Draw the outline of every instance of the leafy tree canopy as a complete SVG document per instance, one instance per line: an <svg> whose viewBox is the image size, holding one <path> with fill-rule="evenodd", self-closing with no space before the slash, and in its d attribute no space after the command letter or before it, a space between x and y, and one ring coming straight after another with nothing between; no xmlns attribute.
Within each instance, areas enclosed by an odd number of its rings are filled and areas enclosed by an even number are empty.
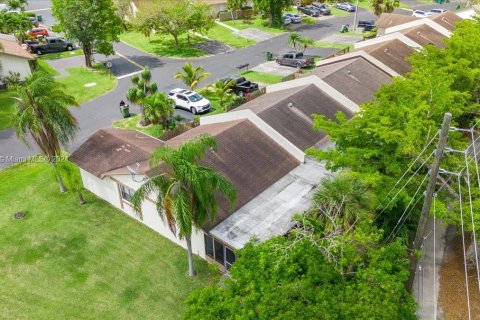
<svg viewBox="0 0 480 320"><path fill-rule="evenodd" d="M111 0L52 0L52 10L54 15L59 22L67 37L79 41L82 46L84 52L86 65L88 67L92 67L92 57L94 51L106 55L113 55L114 51L112 43L120 41L118 37L122 30L122 21L116 12L116 9Z"/></svg>
<svg viewBox="0 0 480 320"><path fill-rule="evenodd" d="M286 9L293 5L293 0L254 0L254 6L263 14L268 17L270 26L275 25L282 25L282 21L281 17L284 9Z"/></svg>

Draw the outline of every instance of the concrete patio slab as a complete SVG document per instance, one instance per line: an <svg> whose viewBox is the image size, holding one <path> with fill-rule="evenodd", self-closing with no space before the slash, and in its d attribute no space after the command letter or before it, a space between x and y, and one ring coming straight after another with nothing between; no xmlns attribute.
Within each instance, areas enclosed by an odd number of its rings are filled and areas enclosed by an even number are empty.
<svg viewBox="0 0 480 320"><path fill-rule="evenodd" d="M363 37L361 36L345 35L336 34L329 36L320 40L320 41L333 43L352 44L363 40Z"/></svg>
<svg viewBox="0 0 480 320"><path fill-rule="evenodd" d="M275 61L270 61L261 64L251 69L253 71L264 73L274 74L283 76L287 76L296 72L296 68L286 66L282 66L278 65Z"/></svg>
<svg viewBox="0 0 480 320"><path fill-rule="evenodd" d="M268 32L259 30L255 28L247 28L233 33L241 37L258 42L261 42L275 37L278 35Z"/></svg>

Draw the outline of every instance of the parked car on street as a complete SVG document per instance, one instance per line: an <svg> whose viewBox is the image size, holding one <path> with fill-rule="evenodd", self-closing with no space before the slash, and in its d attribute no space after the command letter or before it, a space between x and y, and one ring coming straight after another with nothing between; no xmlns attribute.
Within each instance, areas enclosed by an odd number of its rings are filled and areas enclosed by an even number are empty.
<svg viewBox="0 0 480 320"><path fill-rule="evenodd" d="M46 37L49 36L48 30L45 28L34 28L28 32L28 35L32 37L42 36Z"/></svg>
<svg viewBox="0 0 480 320"><path fill-rule="evenodd" d="M46 37L45 42L41 43L33 41L27 44L30 51L39 55L50 52L67 51L72 51L74 48L74 44L61 38L57 37Z"/></svg>
<svg viewBox="0 0 480 320"><path fill-rule="evenodd" d="M315 9L316 9L323 15L329 15L331 14L331 10L330 9L326 4L317 2L313 2L312 5Z"/></svg>
<svg viewBox="0 0 480 320"><path fill-rule="evenodd" d="M292 21L288 16L284 15L282 17L282 23L284 26L289 25L293 22Z"/></svg>
<svg viewBox="0 0 480 320"><path fill-rule="evenodd" d="M370 31L375 28L375 22L374 20L370 20L362 21L362 20L358 22L358 28L363 28L364 31Z"/></svg>
<svg viewBox="0 0 480 320"><path fill-rule="evenodd" d="M175 103L175 107L181 108L190 111L193 115L201 113L209 111L211 106L210 101L199 94L195 92L185 89L177 88L170 91L168 95L171 99L173 99Z"/></svg>
<svg viewBox="0 0 480 320"><path fill-rule="evenodd" d="M429 12L431 15L445 13L443 12L449 11L445 9L435 8L430 10L429 11Z"/></svg>
<svg viewBox="0 0 480 320"><path fill-rule="evenodd" d="M289 66L299 68L308 67L314 65L314 57L305 55L301 52L290 52L288 53L283 55L283 56L276 59L277 64L284 66Z"/></svg>
<svg viewBox="0 0 480 320"><path fill-rule="evenodd" d="M290 18L292 23L301 23L302 19L300 15L291 13L287 13L282 16Z"/></svg>
<svg viewBox="0 0 480 320"><path fill-rule="evenodd" d="M309 16L314 17L318 17L320 16L320 12L312 7L311 6L305 7L300 6L296 8L298 9L298 11Z"/></svg>
<svg viewBox="0 0 480 320"><path fill-rule="evenodd" d="M356 11L356 7L353 3L347 2L340 2L335 5L335 7L341 10L343 10L349 12L354 12Z"/></svg>
<svg viewBox="0 0 480 320"><path fill-rule="evenodd" d="M422 18L424 18L432 15L432 13L426 11L420 10L414 10L412 14L412 16Z"/></svg>
<svg viewBox="0 0 480 320"><path fill-rule="evenodd" d="M232 84L231 88L234 93L239 96L244 96L257 90L258 90L259 86L258 84L247 80L245 77L232 77L228 78L222 79L223 82L231 82Z"/></svg>

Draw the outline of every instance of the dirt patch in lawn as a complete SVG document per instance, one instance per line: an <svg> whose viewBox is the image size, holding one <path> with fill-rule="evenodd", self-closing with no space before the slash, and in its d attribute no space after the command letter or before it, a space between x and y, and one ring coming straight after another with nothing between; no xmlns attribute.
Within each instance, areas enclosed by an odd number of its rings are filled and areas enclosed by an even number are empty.
<svg viewBox="0 0 480 320"><path fill-rule="evenodd" d="M457 235L450 244L447 244L446 251L446 260L440 270L440 285L439 304L444 314L444 319L449 320L453 320L468 319L464 266L462 240L461 235ZM480 295L478 289L477 276L475 267L468 269L468 277L470 296L470 303L472 319L480 319L480 302L479 304ZM468 248L471 237L465 234L466 248Z"/></svg>

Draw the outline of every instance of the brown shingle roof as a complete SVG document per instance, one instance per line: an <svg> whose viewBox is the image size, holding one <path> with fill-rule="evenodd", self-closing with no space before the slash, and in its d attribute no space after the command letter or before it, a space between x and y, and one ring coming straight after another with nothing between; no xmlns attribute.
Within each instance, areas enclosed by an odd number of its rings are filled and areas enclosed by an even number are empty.
<svg viewBox="0 0 480 320"><path fill-rule="evenodd" d="M313 114L319 114L324 115L329 119L334 119L335 114L340 111L351 117L354 113L329 96L315 85L302 86L292 89L288 89L266 94L247 103L235 110L250 109L255 113L269 125L298 148L304 150L315 145L327 135L323 132L319 131L314 131L312 127L313 123L311 116Z"/></svg>
<svg viewBox="0 0 480 320"><path fill-rule="evenodd" d="M308 75L316 75L328 84L357 104L361 104L367 101L371 100L382 84L391 82L391 77L386 73L370 62L362 57L357 57L346 60L320 66L311 71Z"/></svg>
<svg viewBox="0 0 480 320"><path fill-rule="evenodd" d="M1 49L0 50L0 54L4 54L14 56L31 60L35 59L33 55L32 55L24 49L15 41L0 38Z"/></svg>
<svg viewBox="0 0 480 320"><path fill-rule="evenodd" d="M177 147L183 143L190 140L199 135L207 133L214 136L217 141L217 149L206 154L201 164L212 168L225 177L233 184L237 192L237 201L235 210L243 206L270 186L299 165L299 161L276 143L248 120L238 120L224 123L202 125L186 132L166 142L168 146ZM231 213L225 200L219 199L219 210L217 218L213 224L203 227L208 231L219 223L227 218Z"/></svg>
<svg viewBox="0 0 480 320"><path fill-rule="evenodd" d="M395 71L400 74L404 74L410 71L411 67L410 63L404 60L416 51L410 47L403 42L397 39L392 40L373 45L364 47L358 50L363 50Z"/></svg>
<svg viewBox="0 0 480 320"><path fill-rule="evenodd" d="M434 45L440 48L444 48L446 45L443 40L447 37L440 33L429 26L425 24L419 26L400 31L406 36L422 46L430 44Z"/></svg>
<svg viewBox="0 0 480 320"><path fill-rule="evenodd" d="M105 174L113 172L122 173L128 172L125 166L134 165L137 163L141 164L137 171L139 174L148 171L148 159L155 149L163 146L163 142L139 132L114 128L105 128L97 131L74 152L70 155L70 160L75 163L81 168L98 177L103 178Z"/></svg>
<svg viewBox="0 0 480 320"><path fill-rule="evenodd" d="M395 26L419 19L419 18L412 16L390 13L382 13L379 18L376 22L375 24L377 28L387 28Z"/></svg>
<svg viewBox="0 0 480 320"><path fill-rule="evenodd" d="M428 17L438 24L442 26L448 30L451 31L455 30L455 24L463 19L461 18L456 14L450 11L446 11L446 12Z"/></svg>

